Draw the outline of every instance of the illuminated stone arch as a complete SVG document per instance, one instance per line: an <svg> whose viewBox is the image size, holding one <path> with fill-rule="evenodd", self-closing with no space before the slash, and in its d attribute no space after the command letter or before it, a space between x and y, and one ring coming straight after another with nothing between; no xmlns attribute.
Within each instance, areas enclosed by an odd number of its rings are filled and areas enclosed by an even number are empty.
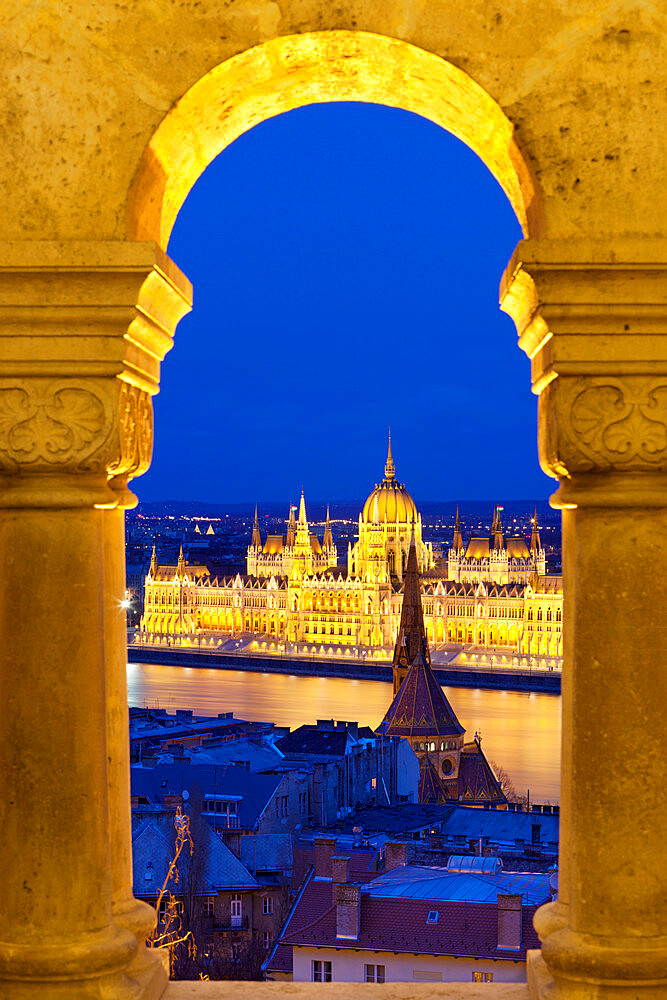
<svg viewBox="0 0 667 1000"><path fill-rule="evenodd" d="M363 31L323 31L278 37L243 51L210 70L177 101L154 132L138 166L128 201L127 228L129 239L156 241L165 250L175 219L191 188L209 164L236 138L264 120L308 104L350 101L381 104L414 112L434 122L461 140L480 157L504 190L526 236L539 234L542 227L540 203L532 170L517 141L513 125L493 98L465 72L436 54L401 40Z"/></svg>

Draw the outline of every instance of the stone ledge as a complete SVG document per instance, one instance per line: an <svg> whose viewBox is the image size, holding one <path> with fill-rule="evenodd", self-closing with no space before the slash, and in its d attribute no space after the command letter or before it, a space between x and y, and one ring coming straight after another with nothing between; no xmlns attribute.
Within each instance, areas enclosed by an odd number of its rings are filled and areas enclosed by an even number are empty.
<svg viewBox="0 0 667 1000"><path fill-rule="evenodd" d="M373 1000L528 1000L528 988L526 983L509 984L445 983L424 983L402 982L379 985L355 983L327 983L325 987L327 1000L354 1000L366 991ZM295 1000L322 1000L322 983L268 982L200 982L171 982L168 986L162 1000L223 1000L271 1000L278 1000L278 995Z"/></svg>

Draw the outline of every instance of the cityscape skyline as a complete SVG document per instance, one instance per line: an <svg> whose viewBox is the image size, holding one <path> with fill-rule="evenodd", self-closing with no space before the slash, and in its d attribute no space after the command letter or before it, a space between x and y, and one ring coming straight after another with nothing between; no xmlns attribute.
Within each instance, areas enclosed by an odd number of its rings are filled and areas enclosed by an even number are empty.
<svg viewBox="0 0 667 1000"><path fill-rule="evenodd" d="M151 470L135 484L143 500L265 501L299 493L302 484L313 499L361 496L381 477L388 426L392 428L397 474L418 497L545 498L553 489L536 462L536 400L530 393L528 363L517 347L515 325L498 308L498 283L521 232L507 199L482 162L452 135L414 114L378 105L329 104L306 107L272 119L244 134L214 161L193 189L176 222L168 252L194 283L194 310L181 323L165 365L161 392L155 399L155 451ZM259 473L257 460L276 453L279 460Z"/></svg>

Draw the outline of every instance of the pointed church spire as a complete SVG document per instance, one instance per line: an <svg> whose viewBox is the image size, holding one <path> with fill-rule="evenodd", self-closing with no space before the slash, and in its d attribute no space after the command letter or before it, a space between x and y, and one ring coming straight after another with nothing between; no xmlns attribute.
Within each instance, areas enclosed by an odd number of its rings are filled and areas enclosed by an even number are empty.
<svg viewBox="0 0 667 1000"><path fill-rule="evenodd" d="M177 567L177 576L185 576L185 562L183 552L183 546L181 542L180 548Z"/></svg>
<svg viewBox="0 0 667 1000"><path fill-rule="evenodd" d="M153 546L149 572L152 578L155 578L157 573L157 563L156 546L154 541Z"/></svg>
<svg viewBox="0 0 667 1000"><path fill-rule="evenodd" d="M542 547L539 531L536 506L535 505L534 513L531 536L531 552L536 554Z"/></svg>
<svg viewBox="0 0 667 1000"><path fill-rule="evenodd" d="M298 519L299 525L307 525L306 512L305 499L303 486L302 488L299 509L299 515Z"/></svg>
<svg viewBox="0 0 667 1000"><path fill-rule="evenodd" d="M385 479L390 480L395 479L395 469L392 456L391 441L391 431L389 427L388 442L388 449L387 460L385 466Z"/></svg>
<svg viewBox="0 0 667 1000"><path fill-rule="evenodd" d="M296 523L294 515L295 509L294 505L290 505L290 509L287 529L286 542L286 547L293 547L295 541L296 527Z"/></svg>
<svg viewBox="0 0 667 1000"><path fill-rule="evenodd" d="M333 548L333 541L330 523L330 519L329 506L327 506L327 510L325 528L324 536L323 541L323 548Z"/></svg>
<svg viewBox="0 0 667 1000"><path fill-rule="evenodd" d="M407 669L421 654L424 662L430 665L430 654L427 637L425 632L421 596L421 590L414 533L413 529L404 580L403 597L400 620L393 660L394 667Z"/></svg>
<svg viewBox="0 0 667 1000"><path fill-rule="evenodd" d="M460 551L463 547L461 528L460 524L459 509L457 504L454 532L452 543L452 549L455 551Z"/></svg>
<svg viewBox="0 0 667 1000"><path fill-rule="evenodd" d="M256 504L255 508L254 523L251 541L251 547L256 548L262 548L258 517L258 509Z"/></svg>
<svg viewBox="0 0 667 1000"><path fill-rule="evenodd" d="M494 510L494 518L492 530L494 542L493 545L494 549L502 549L504 545L504 542L502 526L500 514L501 507L496 506Z"/></svg>

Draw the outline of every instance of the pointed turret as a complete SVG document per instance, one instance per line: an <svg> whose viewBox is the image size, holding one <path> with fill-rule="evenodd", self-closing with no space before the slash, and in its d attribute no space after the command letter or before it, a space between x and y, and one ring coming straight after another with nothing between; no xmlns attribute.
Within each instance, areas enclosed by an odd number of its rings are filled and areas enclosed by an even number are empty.
<svg viewBox="0 0 667 1000"><path fill-rule="evenodd" d="M452 549L457 552L463 549L463 545L458 504L457 506L454 533L452 543Z"/></svg>
<svg viewBox="0 0 667 1000"><path fill-rule="evenodd" d="M251 541L251 547L261 549L262 545L260 532L258 518L258 510L256 504L255 510L253 531Z"/></svg>
<svg viewBox="0 0 667 1000"><path fill-rule="evenodd" d="M331 530L330 519L329 506L327 506L327 512L326 517L325 530L323 540L323 548L333 548L333 539Z"/></svg>
<svg viewBox="0 0 667 1000"><path fill-rule="evenodd" d="M154 579L156 578L158 565L157 562L156 547L154 542L152 550L152 553L149 571L150 576Z"/></svg>
<svg viewBox="0 0 667 1000"><path fill-rule="evenodd" d="M391 432L389 428L388 443L388 449L387 460L385 466L385 480L391 480L395 479L395 469L392 456L391 443Z"/></svg>
<svg viewBox="0 0 667 1000"><path fill-rule="evenodd" d="M293 547L295 542L296 530L296 523L294 515L295 508L292 504L290 508L285 546L288 548Z"/></svg>
<svg viewBox="0 0 667 1000"><path fill-rule="evenodd" d="M503 531L500 514L501 507L496 506L494 510L494 516L492 529L493 537L493 545L494 549L502 549L504 545Z"/></svg>
<svg viewBox="0 0 667 1000"><path fill-rule="evenodd" d="M539 531L536 506L535 505L532 527L530 548L532 553L535 555L542 549L541 541Z"/></svg>
<svg viewBox="0 0 667 1000"><path fill-rule="evenodd" d="M183 546L181 542L177 566L177 574L180 578L185 575L185 562L183 552Z"/></svg>
<svg viewBox="0 0 667 1000"><path fill-rule="evenodd" d="M299 525L307 525L306 512L304 492L303 486L302 488L299 509L299 514L298 521Z"/></svg>

